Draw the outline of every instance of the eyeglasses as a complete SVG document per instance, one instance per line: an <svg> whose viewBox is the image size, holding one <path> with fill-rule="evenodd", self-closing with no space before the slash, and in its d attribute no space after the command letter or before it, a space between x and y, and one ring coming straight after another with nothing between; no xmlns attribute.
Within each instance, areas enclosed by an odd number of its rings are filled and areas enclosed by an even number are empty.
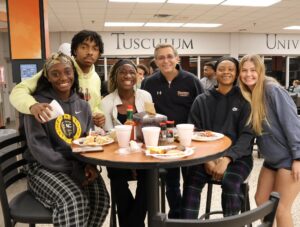
<svg viewBox="0 0 300 227"><path fill-rule="evenodd" d="M169 54L171 55L163 56L161 55L157 57L158 62L159 61L162 61L169 60L169 61L174 59L175 57L176 56Z"/></svg>

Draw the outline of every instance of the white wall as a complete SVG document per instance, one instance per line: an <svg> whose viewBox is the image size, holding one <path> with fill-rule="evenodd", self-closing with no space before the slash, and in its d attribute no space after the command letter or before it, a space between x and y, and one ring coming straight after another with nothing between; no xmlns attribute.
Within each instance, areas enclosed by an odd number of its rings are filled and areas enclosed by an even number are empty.
<svg viewBox="0 0 300 227"><path fill-rule="evenodd" d="M300 34L261 34L239 33L184 33L168 32L164 33L158 32L99 32L103 39L105 46L104 56L145 56L153 55L154 47L157 43L165 43L163 42L173 43L178 50L179 54L184 55L222 55L229 54L236 57L240 54L246 54L253 53L265 55L300 55ZM53 51L57 50L60 44L64 42L70 42L75 33L69 32L57 32L50 35L51 49Z"/></svg>
<svg viewBox="0 0 300 227"><path fill-rule="evenodd" d="M159 32L99 32L103 39L104 43L104 57L123 56L153 56L154 47L157 43L164 42L173 43L175 47L178 47L178 51L180 55L223 55L227 54L235 57L246 54L253 53L264 55L275 55L280 56L284 55L291 56L300 56L300 34L260 34L238 33L185 33L167 32L163 33ZM8 102L8 98L9 92L14 85L12 82L12 72L9 54L8 33L0 33L0 65L4 66L8 82L7 86L4 90L4 95L3 99L5 107L5 118L10 117L13 121L15 118L15 112ZM50 34L50 48L51 52L56 52L61 43L66 42L70 43L75 32L54 32Z"/></svg>
<svg viewBox="0 0 300 227"><path fill-rule="evenodd" d="M9 47L8 38L8 33L0 33L0 65L5 67L4 68L4 72L7 83L3 86L1 86L3 98L2 96L2 103L4 107L4 119L10 118L10 120L14 121L15 119L15 112L14 108L10 105L9 100L9 94L14 85L12 82L12 69L10 59Z"/></svg>

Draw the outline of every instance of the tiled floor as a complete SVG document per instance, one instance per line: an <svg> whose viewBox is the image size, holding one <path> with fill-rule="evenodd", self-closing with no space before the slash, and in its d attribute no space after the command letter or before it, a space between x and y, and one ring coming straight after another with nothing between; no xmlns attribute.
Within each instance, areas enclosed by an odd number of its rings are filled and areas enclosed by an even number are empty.
<svg viewBox="0 0 300 227"><path fill-rule="evenodd" d="M254 168L252 172L249 180L250 188L250 199L251 207L254 208L255 207L254 196L259 170L262 164L262 159L257 158L255 152L254 156L255 156ZM300 227L300 214L299 216L300 208L300 193L294 204L293 209L294 226L296 227ZM212 210L220 210L220 187L218 186L214 186L213 198L212 203ZM16 187L10 189L10 196L11 196L17 192L19 190L23 190L21 189L25 187L25 182L20 182L20 184ZM204 206L206 199L205 197L206 193L206 187L202 194L203 199L201 209L201 214L204 213ZM109 191L109 181L107 177L107 175L105 169L102 173L102 175L104 179ZM103 226L105 227L109 227L109 220L110 214L109 214ZM4 226L3 222L3 218L1 214L0 216L0 227ZM130 186L134 191L135 186L135 182L130 182ZM18 227L24 227L29 225L20 224L15 225ZM53 225L51 225L36 225L39 227L49 227ZM0 209L0 213L2 212Z"/></svg>

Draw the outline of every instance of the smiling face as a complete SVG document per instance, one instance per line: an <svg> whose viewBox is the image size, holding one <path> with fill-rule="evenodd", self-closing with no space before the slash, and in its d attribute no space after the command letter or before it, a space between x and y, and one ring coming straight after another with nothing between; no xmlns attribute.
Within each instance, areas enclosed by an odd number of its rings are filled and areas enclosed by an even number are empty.
<svg viewBox="0 0 300 227"><path fill-rule="evenodd" d="M136 82L136 74L137 74L136 70L132 65L128 64L125 64L121 66L120 67L117 71L117 86L118 90L132 90Z"/></svg>
<svg viewBox="0 0 300 227"><path fill-rule="evenodd" d="M52 86L55 91L62 100L67 99L70 95L72 86L74 82L74 73L73 68L70 64L62 63L58 63L53 65L47 70L47 78L49 82Z"/></svg>
<svg viewBox="0 0 300 227"><path fill-rule="evenodd" d="M259 78L258 73L256 69L255 64L251 61L246 61L241 65L240 76L240 80L252 91L257 83Z"/></svg>
<svg viewBox="0 0 300 227"><path fill-rule="evenodd" d="M158 67L162 73L163 75L169 74L175 71L176 70L176 66L179 60L178 56L176 55L171 47L164 47L166 48L162 48L158 49L155 58L155 62Z"/></svg>
<svg viewBox="0 0 300 227"><path fill-rule="evenodd" d="M233 86L235 80L237 75L237 70L235 65L232 61L226 60L224 60L218 64L216 71L216 76L219 86Z"/></svg>

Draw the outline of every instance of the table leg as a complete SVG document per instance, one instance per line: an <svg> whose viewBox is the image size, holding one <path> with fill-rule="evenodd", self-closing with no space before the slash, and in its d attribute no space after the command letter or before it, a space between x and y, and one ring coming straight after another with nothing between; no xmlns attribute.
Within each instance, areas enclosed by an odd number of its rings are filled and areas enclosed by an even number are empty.
<svg viewBox="0 0 300 227"><path fill-rule="evenodd" d="M147 193L148 213L148 227L154 227L153 222L152 224L153 218L159 211L159 192L158 173L158 169L150 169L148 170L147 171Z"/></svg>

